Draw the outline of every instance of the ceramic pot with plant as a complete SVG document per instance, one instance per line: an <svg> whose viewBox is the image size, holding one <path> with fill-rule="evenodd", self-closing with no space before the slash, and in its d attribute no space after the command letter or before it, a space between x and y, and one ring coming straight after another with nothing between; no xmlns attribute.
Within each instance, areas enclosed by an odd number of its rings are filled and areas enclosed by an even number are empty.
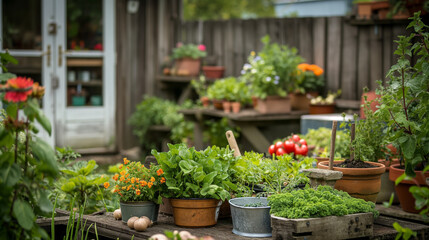
<svg viewBox="0 0 429 240"><path fill-rule="evenodd" d="M310 100L309 111L310 114L330 114L335 112L335 99L341 94L341 90L338 90L337 93L333 93L329 92L326 98L324 98L321 96L319 96Z"/></svg>
<svg viewBox="0 0 429 240"><path fill-rule="evenodd" d="M210 79L218 79L223 77L224 75L225 67L223 66L204 66L202 67L204 74L204 76Z"/></svg>
<svg viewBox="0 0 429 240"><path fill-rule="evenodd" d="M184 144L179 144L175 145L169 144L169 152L158 152L152 149L152 153L156 158L164 172L168 190L162 193L164 196L170 198L170 202L173 208L173 216L176 225L187 227L203 227L212 226L217 223L218 212L222 201L224 201L230 198L230 191L236 186L230 182L230 174L229 165L235 162L235 158L232 151L227 148L221 148L214 146L197 152L194 147L189 148Z"/></svg>
<svg viewBox="0 0 429 240"><path fill-rule="evenodd" d="M384 139L383 130L385 126L384 123L379 121L369 109L366 113L368 117L364 120L358 120L356 114L354 117L354 123L349 122L350 129L352 139L350 151L350 158L343 161L334 161L333 171L334 170L343 172L343 178L337 181L335 185L335 189L346 191L353 197L361 198L367 201L375 202L380 191L381 187L381 176L385 171L385 166L377 162L384 154L383 150L384 144ZM318 168L325 169L329 169L329 162L322 162L318 164ZM346 122L342 122L341 126L345 128Z"/></svg>
<svg viewBox="0 0 429 240"><path fill-rule="evenodd" d="M314 64L302 63L297 66L297 71L295 87L294 91L290 94L292 99L292 109L297 110L309 110L310 104L310 99L314 98L318 96L318 91L324 86L323 69L317 65Z"/></svg>
<svg viewBox="0 0 429 240"><path fill-rule="evenodd" d="M391 166L390 171L390 179L396 183L397 194L401 193L400 189L405 189L406 197L399 195L399 200L403 209L406 211L415 212L429 206L417 205L425 199L429 199L429 195L420 195L415 199L411 198L410 191L414 196L422 192L428 192L428 180L420 182L420 186L413 186L412 182L419 182L419 178L424 179L422 174L427 174L429 163L429 127L429 101L428 82L429 52L427 44L429 41L428 26L423 23L418 12L414 16L408 27L413 31L409 36L399 36L398 45L397 49L394 53L399 57L397 63L393 65L387 75L389 80L385 86L380 82L377 93L381 95L380 102L380 108L375 112L380 120L387 122L387 126L386 130L388 142L398 149L400 164L399 166ZM413 206L403 208L409 202L417 203ZM410 62L410 58L415 60L414 66ZM412 180L405 179L406 176Z"/></svg>
<svg viewBox="0 0 429 240"><path fill-rule="evenodd" d="M225 99L226 93L226 89L224 85L224 80L220 80L216 81L212 84L208 86L207 91L207 96L212 102L215 108L215 109L222 110L223 110L223 106L222 103Z"/></svg>
<svg viewBox="0 0 429 240"><path fill-rule="evenodd" d="M184 44L179 42L173 50L172 57L175 61L175 67L177 75L186 76L196 76L200 73L201 58L205 57L207 53L206 52L206 47L202 44L198 45L192 44Z"/></svg>
<svg viewBox="0 0 429 240"><path fill-rule="evenodd" d="M163 169L158 165L151 165L149 169L137 161L130 162L127 158L123 158L124 163L119 166L120 172L114 175L113 178L115 182L114 192L119 195L122 217L122 221L126 223L128 219L134 216L140 217L145 216L149 217L153 222L157 222L159 206L162 200L161 194L167 187L165 183L166 181Z"/></svg>
<svg viewBox="0 0 429 240"><path fill-rule="evenodd" d="M292 92L296 85L297 67L300 62L302 62L302 58L298 54L296 48L289 48L286 46L275 43L270 43L269 35L262 38L262 42L264 45L261 51L256 54L253 50L248 58L248 62L244 65L241 72L241 76L250 88L251 94L259 99L258 101L256 110L262 113L286 113L291 111L290 100L287 96L289 92ZM274 106L274 110L270 108ZM276 105L279 102L280 106Z"/></svg>

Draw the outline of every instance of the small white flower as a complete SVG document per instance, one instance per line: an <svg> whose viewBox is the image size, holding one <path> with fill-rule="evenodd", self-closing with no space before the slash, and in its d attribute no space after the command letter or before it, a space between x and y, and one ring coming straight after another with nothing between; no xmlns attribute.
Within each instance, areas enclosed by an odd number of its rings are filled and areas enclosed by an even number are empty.
<svg viewBox="0 0 429 240"><path fill-rule="evenodd" d="M271 81L271 77L266 77L266 81L269 82Z"/></svg>
<svg viewBox="0 0 429 240"><path fill-rule="evenodd" d="M276 81L279 81L280 77L276 75L275 78Z"/></svg>
<svg viewBox="0 0 429 240"><path fill-rule="evenodd" d="M252 69L251 72L253 74L257 73L257 70L256 69Z"/></svg>
<svg viewBox="0 0 429 240"><path fill-rule="evenodd" d="M245 70L241 70L241 74L243 75L247 72Z"/></svg>
<svg viewBox="0 0 429 240"><path fill-rule="evenodd" d="M246 63L245 65L244 63L243 70L247 70L251 68L251 65L248 63Z"/></svg>

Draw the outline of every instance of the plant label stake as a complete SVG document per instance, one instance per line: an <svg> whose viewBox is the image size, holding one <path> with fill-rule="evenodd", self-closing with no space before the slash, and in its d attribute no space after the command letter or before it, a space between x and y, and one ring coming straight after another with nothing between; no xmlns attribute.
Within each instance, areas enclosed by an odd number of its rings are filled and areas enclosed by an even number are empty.
<svg viewBox="0 0 429 240"><path fill-rule="evenodd" d="M230 130L229 129L226 133L226 135L229 145L234 151L234 155L235 157L240 156L241 156L241 154L237 144L236 140L232 131Z"/></svg>
<svg viewBox="0 0 429 240"><path fill-rule="evenodd" d="M333 121L332 127L331 142L331 147L329 161L329 169L332 170L333 170L333 165L335 150L336 131L337 129L337 121Z"/></svg>
<svg viewBox="0 0 429 240"><path fill-rule="evenodd" d="M355 123L352 123L351 126L351 147L350 160L351 162L354 161L354 153L353 142L355 138Z"/></svg>

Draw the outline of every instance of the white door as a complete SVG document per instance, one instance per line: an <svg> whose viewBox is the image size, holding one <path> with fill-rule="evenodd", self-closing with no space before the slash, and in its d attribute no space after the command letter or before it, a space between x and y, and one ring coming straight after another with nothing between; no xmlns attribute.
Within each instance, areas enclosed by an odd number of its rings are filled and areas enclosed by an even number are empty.
<svg viewBox="0 0 429 240"><path fill-rule="evenodd" d="M53 133L52 137L42 136L53 145L62 147L68 146L81 152L108 151L113 150L115 145L114 134L115 90L115 54L114 31L115 27L114 0L0 0L2 11L2 16L0 27L2 34L2 49L8 48L12 56L18 57L19 65L9 67L9 71L21 75L31 77L45 86L46 90L42 108L53 124Z"/></svg>

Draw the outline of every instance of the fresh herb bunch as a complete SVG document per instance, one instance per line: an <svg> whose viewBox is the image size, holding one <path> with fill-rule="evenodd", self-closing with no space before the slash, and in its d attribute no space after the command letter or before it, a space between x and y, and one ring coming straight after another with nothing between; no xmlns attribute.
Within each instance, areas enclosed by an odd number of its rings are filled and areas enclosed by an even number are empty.
<svg viewBox="0 0 429 240"><path fill-rule="evenodd" d="M113 180L115 181L114 192L120 196L120 201L124 202L147 201L151 201L160 204L162 201L162 192L166 189L165 185L166 179L163 169L158 165L151 165L150 168L146 168L141 162L136 161L130 162L127 158L123 158L124 163L118 167L121 171L113 176ZM104 183L105 189L110 186L109 181Z"/></svg>
<svg viewBox="0 0 429 240"><path fill-rule="evenodd" d="M243 68L241 72L242 76L251 88L251 91L253 95L264 100L267 96L285 96L296 88L297 67L303 60L298 54L297 48L290 48L284 45L280 45L275 43L270 43L270 37L267 35L261 40L264 45L263 49L257 54L252 51L248 59L248 63L244 64Z"/></svg>
<svg viewBox="0 0 429 240"><path fill-rule="evenodd" d="M415 13L412 21L407 27L415 31L408 36L399 36L399 40L395 41L398 45L397 50L393 53L399 56L397 63L393 65L387 74L389 80L386 87L380 82L377 90L377 94L381 95L380 103L380 107L377 113L380 119L387 122L387 127L386 131L388 140L398 149L405 164L405 174L411 177L416 177L415 170L422 170L429 165L429 75L429 27L423 23L420 17L420 13ZM415 64L412 66L409 59L415 59Z"/></svg>
<svg viewBox="0 0 429 240"><path fill-rule="evenodd" d="M308 187L287 193L277 194L268 197L269 205L271 208L270 213L276 216L293 219L300 218L315 218L329 216L341 216L350 214L372 212L376 218L379 214L375 209L375 204L372 202L366 202L365 200L351 197L348 193L336 190L331 187L319 185L316 189Z"/></svg>
<svg viewBox="0 0 429 240"><path fill-rule="evenodd" d="M164 197L175 198L212 198L225 200L230 198L230 191L236 190L236 186L231 181L230 175L232 174L230 167L235 163L236 159L233 155L233 151L228 148L220 148L216 146L209 147L204 150L196 151L194 147L190 148L183 144L175 144L177 145L168 144L169 152L158 152L152 149L152 153L156 158L165 173L166 183L168 190L162 194Z"/></svg>
<svg viewBox="0 0 429 240"><path fill-rule="evenodd" d="M172 58L174 59L187 58L185 57L196 59L205 57L207 53L206 54L206 49L205 45L201 44L200 45L190 44L186 44L178 43L176 48L173 49Z"/></svg>

